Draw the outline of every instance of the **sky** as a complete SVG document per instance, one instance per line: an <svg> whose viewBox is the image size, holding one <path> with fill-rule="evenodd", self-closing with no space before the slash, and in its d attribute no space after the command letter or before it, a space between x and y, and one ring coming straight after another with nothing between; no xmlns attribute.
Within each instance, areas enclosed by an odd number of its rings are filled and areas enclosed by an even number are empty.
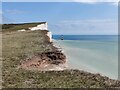
<svg viewBox="0 0 120 90"><path fill-rule="evenodd" d="M118 34L118 6L116 3L110 2L81 2L76 1L72 2L3 2L2 5L2 9L3 23L19 23L38 22L48 22L48 28L53 34L57 34L68 35L68 34L75 35L109 35Z"/></svg>

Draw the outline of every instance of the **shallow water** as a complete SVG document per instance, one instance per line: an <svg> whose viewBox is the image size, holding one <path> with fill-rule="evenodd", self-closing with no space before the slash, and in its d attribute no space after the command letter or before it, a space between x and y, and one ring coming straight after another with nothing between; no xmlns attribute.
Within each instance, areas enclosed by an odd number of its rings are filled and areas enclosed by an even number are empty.
<svg viewBox="0 0 120 90"><path fill-rule="evenodd" d="M97 73L101 73L99 74L107 76L113 79L117 79L118 77L118 46L117 41L105 41L99 40L101 41L97 40L56 40L57 45L61 45L59 46L62 47L64 52L66 55L68 60L68 64L69 68L76 69L84 70L90 72Z"/></svg>

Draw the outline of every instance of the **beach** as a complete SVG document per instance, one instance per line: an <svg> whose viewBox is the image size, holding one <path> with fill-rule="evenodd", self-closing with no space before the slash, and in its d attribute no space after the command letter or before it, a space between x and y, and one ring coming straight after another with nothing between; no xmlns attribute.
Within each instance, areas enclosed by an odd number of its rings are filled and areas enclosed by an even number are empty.
<svg viewBox="0 0 120 90"><path fill-rule="evenodd" d="M93 73L98 73L104 76L106 76L113 79L118 79L118 45L116 40L109 39L109 40L107 39L91 40L86 39L88 40L56 40L58 39L54 40L54 43L58 44L56 45L63 49L63 51L67 57L68 63L68 68L73 69L77 69L87 71Z"/></svg>

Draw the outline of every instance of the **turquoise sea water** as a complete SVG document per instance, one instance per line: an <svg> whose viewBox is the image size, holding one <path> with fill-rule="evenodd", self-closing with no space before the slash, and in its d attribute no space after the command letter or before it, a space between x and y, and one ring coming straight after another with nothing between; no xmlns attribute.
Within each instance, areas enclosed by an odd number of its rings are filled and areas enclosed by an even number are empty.
<svg viewBox="0 0 120 90"><path fill-rule="evenodd" d="M59 40L60 35L56 35L52 37L55 39L56 39L57 44L61 46L59 47L62 47L67 57L68 63L69 68L76 69L84 70L90 72L97 73L101 73L99 74L104 75L114 79L117 79L118 77L118 47L117 36L112 36L98 35L93 36L89 35L88 36L74 35L69 35L63 36L64 38L64 40Z"/></svg>

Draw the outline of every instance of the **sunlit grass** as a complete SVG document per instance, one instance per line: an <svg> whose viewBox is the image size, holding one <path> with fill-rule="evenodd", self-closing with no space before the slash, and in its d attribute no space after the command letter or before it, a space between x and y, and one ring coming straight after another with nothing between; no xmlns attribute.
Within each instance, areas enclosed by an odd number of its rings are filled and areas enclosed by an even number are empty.
<svg viewBox="0 0 120 90"><path fill-rule="evenodd" d="M3 65L2 69L3 87L10 88L67 88L94 87L116 87L120 86L120 82L112 80L106 77L103 77L97 74L93 74L77 70L73 70L55 71L34 71L24 70L20 68L19 69L19 65L22 63L20 62L26 59L26 58L30 58L35 55L38 54L45 52L51 51L55 51L54 50L53 44L48 42L48 38L46 35L47 31L33 31L19 32L15 31L17 32L3 32L2 43L3 41L2 47L3 61Z"/></svg>

